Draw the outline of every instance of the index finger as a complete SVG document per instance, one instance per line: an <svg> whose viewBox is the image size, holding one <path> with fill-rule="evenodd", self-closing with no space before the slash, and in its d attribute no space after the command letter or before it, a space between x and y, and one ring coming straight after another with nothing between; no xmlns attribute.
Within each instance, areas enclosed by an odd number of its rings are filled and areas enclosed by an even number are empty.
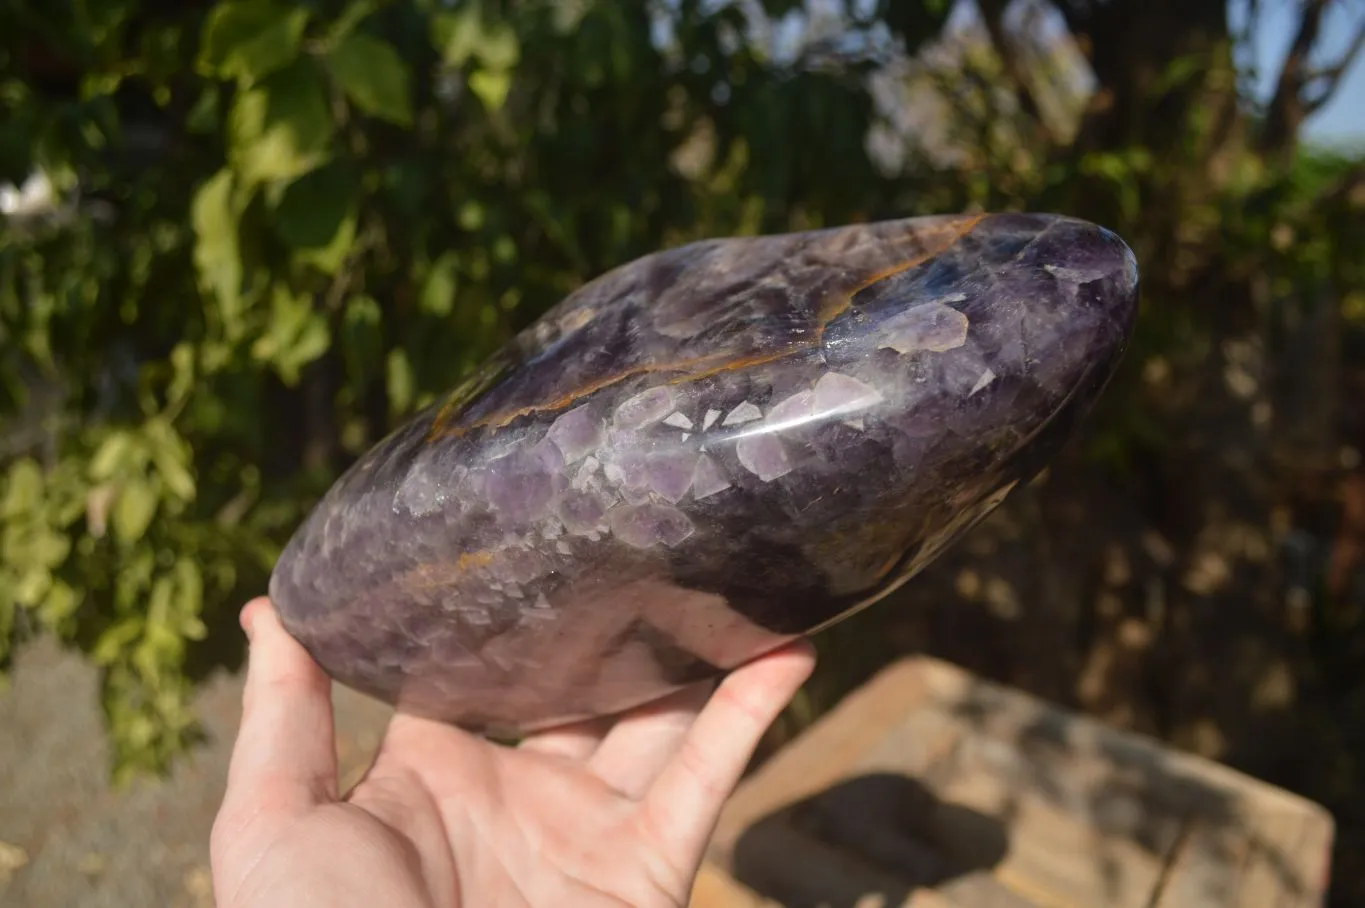
<svg viewBox="0 0 1365 908"><path fill-rule="evenodd" d="M680 747L655 780L641 804L642 820L649 833L680 867L700 858L725 802L737 784L762 737L809 677L815 665L815 651L807 640L798 640L742 666L725 678L689 730Z"/></svg>

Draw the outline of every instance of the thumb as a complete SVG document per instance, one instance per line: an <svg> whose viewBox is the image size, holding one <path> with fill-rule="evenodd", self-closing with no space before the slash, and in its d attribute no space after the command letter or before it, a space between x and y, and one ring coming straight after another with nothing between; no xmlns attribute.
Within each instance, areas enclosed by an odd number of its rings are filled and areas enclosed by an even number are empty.
<svg viewBox="0 0 1365 908"><path fill-rule="evenodd" d="M269 600L263 597L250 601L241 613L241 621L250 641L241 723L230 765L224 804L251 803L254 812L262 809L292 814L337 798L337 763L330 680L297 641L282 626Z"/></svg>

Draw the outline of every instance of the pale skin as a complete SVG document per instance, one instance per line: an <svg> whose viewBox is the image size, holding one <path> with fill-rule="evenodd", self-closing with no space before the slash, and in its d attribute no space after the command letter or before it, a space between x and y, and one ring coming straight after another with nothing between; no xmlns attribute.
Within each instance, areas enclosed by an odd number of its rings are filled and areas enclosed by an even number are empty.
<svg viewBox="0 0 1365 908"><path fill-rule="evenodd" d="M211 842L215 898L219 908L387 906L437 908L460 906L684 906L723 803L734 789L762 736L814 669L814 653L807 642L793 643L732 672L718 685L691 688L609 723L585 723L531 736L516 747L501 746L439 723L400 714L392 719L371 769L350 792L339 792L330 681L299 644L283 630L268 600L255 599L243 609L241 622L251 641L242 720Z"/></svg>

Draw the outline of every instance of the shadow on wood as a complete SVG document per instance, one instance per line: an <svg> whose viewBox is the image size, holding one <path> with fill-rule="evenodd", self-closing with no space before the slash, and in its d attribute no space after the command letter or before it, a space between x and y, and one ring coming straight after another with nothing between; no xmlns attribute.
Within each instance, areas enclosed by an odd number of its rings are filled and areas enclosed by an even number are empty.
<svg viewBox="0 0 1365 908"><path fill-rule="evenodd" d="M1013 828L1045 835L1045 827L1027 823L1020 810L1028 800L1086 825L1095 843L1112 843L1075 857L1099 862L1100 876L1115 881L1125 875L1134 880L1150 876L1152 906L1317 904L1322 896L1333 822L1320 807L1213 762L1170 748L1143 736L1125 733L1021 695L1018 691L940 670L937 682L943 703L966 730L964 742L995 741L1004 744L989 761L971 753L981 743L955 748L956 774L973 771L995 774L1009 792L994 811ZM1155 873L1134 873L1147 864ZM1113 887L1110 898L1127 887Z"/></svg>
<svg viewBox="0 0 1365 908"><path fill-rule="evenodd" d="M946 803L917 781L890 773L873 773L848 780L763 818L741 834L734 848L732 872L735 878L755 891L792 908L852 908L870 903L900 905L918 888L951 888L951 881L990 869L1004 857L1009 842L1002 822L976 810Z"/></svg>
<svg viewBox="0 0 1365 908"><path fill-rule="evenodd" d="M777 905L906 908L1259 908L1320 906L1326 891L1334 823L1323 807L1214 762L1114 729L931 658L903 658L882 671L745 779L726 806L707 854L715 869ZM707 906L752 904L731 898Z"/></svg>

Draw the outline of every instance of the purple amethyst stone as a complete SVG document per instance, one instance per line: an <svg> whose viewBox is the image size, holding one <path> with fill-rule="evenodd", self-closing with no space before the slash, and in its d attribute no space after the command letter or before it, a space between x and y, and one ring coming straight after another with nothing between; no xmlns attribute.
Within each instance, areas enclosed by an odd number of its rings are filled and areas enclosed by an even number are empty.
<svg viewBox="0 0 1365 908"><path fill-rule="evenodd" d="M647 256L589 282L521 334L460 388L376 445L337 482L288 544L269 589L285 625L334 679L411 711L483 732L513 734L629 708L730 669L793 638L814 633L874 602L913 576L1040 469L1073 432L1116 368L1135 323L1138 277L1133 253L1113 232L1079 220L1043 214L919 218L776 236L705 241Z"/></svg>

